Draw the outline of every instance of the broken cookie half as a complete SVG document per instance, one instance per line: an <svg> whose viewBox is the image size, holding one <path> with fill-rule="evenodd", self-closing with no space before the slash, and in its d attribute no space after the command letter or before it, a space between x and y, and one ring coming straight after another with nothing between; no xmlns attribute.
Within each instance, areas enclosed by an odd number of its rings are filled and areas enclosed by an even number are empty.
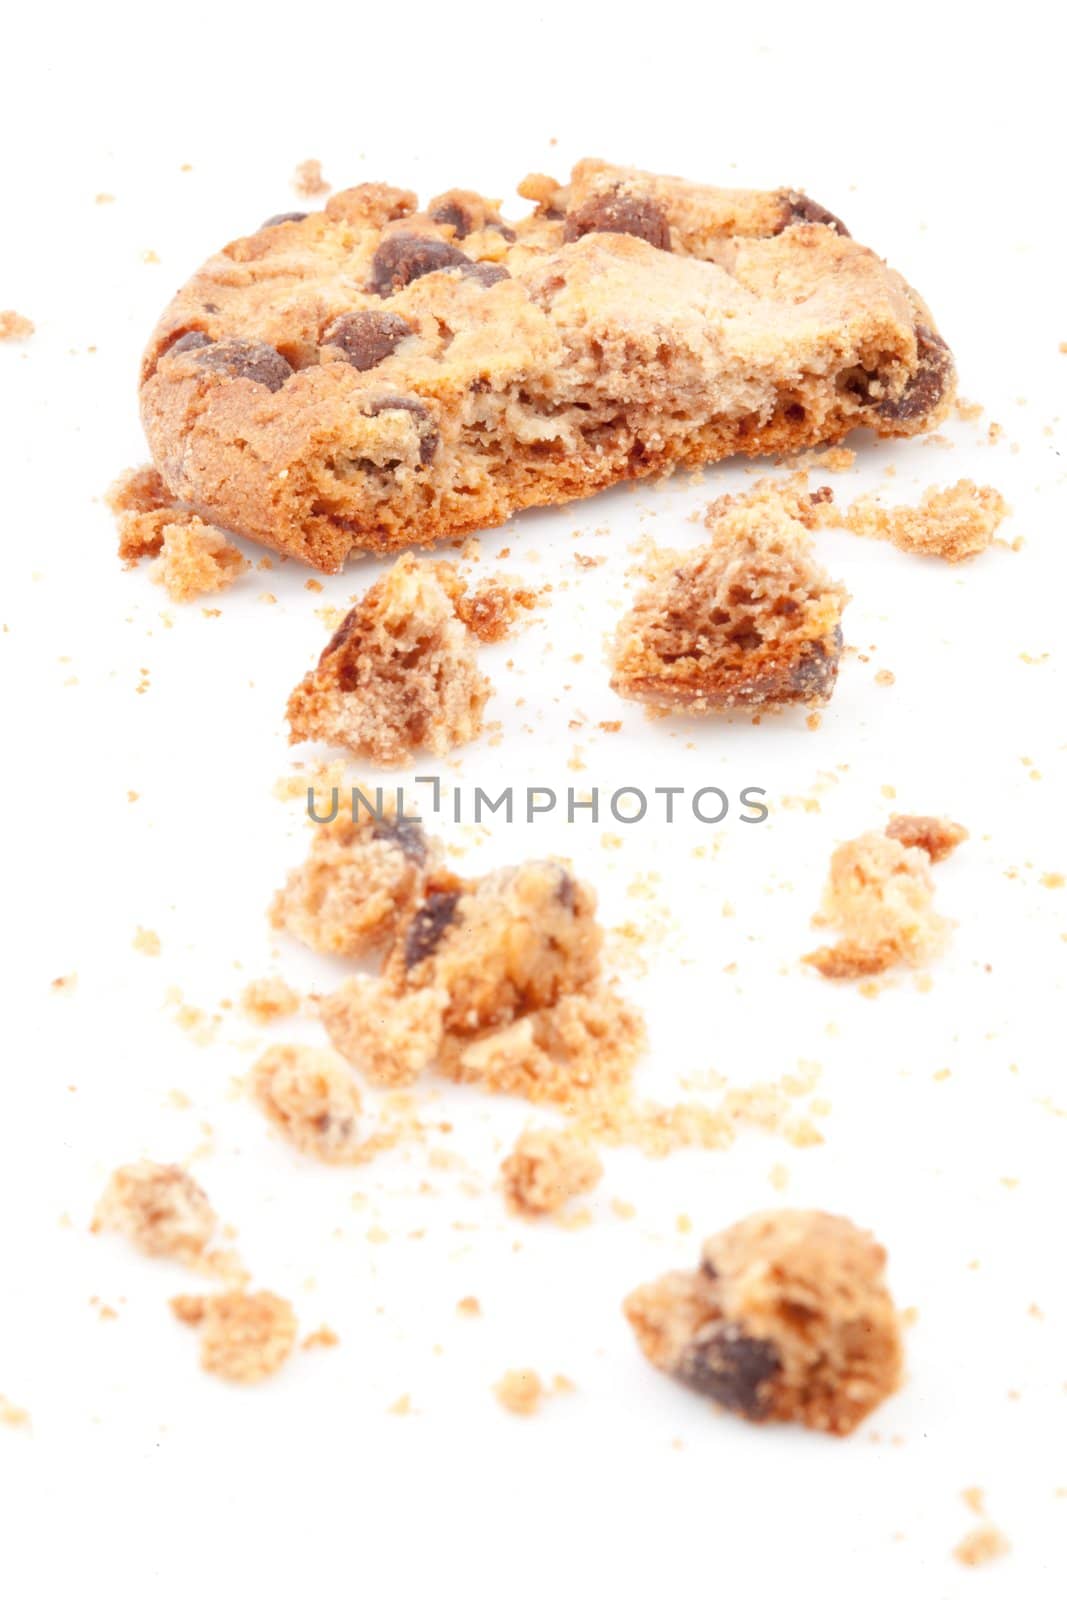
<svg viewBox="0 0 1067 1600"><path fill-rule="evenodd" d="M843 644L840 616L848 597L844 588L831 580L815 560L809 530L815 524L817 499L785 485L779 492L765 487L738 499L726 497L709 507L710 543L688 554L661 552L655 574L619 625L614 644L612 686L621 696L640 701L654 710L695 715L826 703L834 691Z"/></svg>
<svg viewBox="0 0 1067 1600"><path fill-rule="evenodd" d="M874 1238L847 1219L818 1211L786 1210L751 1216L706 1241L695 1271L675 1271L632 1292L623 1307L644 1354L657 1368L750 1422L793 1421L834 1435L848 1434L899 1385L902 1359L899 1318L884 1281L885 1251Z"/></svg>
<svg viewBox="0 0 1067 1600"><path fill-rule="evenodd" d="M477 665L477 635L460 616L466 585L448 562L423 562L405 554L375 583L348 614L323 651L318 664L293 691L287 704L291 743L314 740L341 747L385 767L406 764L421 750L440 755L477 737L492 685Z"/></svg>

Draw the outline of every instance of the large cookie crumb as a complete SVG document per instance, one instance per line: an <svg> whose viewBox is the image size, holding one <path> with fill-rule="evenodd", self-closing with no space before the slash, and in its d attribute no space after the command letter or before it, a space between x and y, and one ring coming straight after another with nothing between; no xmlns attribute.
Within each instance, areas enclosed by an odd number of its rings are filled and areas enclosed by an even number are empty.
<svg viewBox="0 0 1067 1600"><path fill-rule="evenodd" d="M383 805L380 816L360 810L355 819L343 815L328 823L316 824L307 860L290 873L283 889L275 896L270 915L273 927L285 930L320 953L356 958L388 945L424 895L429 875L440 870L440 853L417 819L400 817Z"/></svg>
<svg viewBox="0 0 1067 1600"><path fill-rule="evenodd" d="M249 1292L234 1291L209 1297L183 1295L172 1299L171 1306L178 1319L200 1331L200 1364L206 1372L237 1383L256 1383L276 1373L291 1355L297 1335L297 1321L290 1302L268 1291Z"/></svg>
<svg viewBox="0 0 1067 1600"><path fill-rule="evenodd" d="M420 750L440 755L477 737L482 727L483 709L492 687L477 665L476 637L459 616L458 606L464 587L453 566L444 562L421 562L406 554L374 585L345 618L324 651L317 666L291 694L288 705L290 741L323 740L385 766L405 764Z"/></svg>
<svg viewBox="0 0 1067 1600"><path fill-rule="evenodd" d="M546 1391L537 1373L528 1369L511 1369L504 1374L494 1386L494 1393L501 1406L517 1416L530 1416L537 1412L546 1395Z"/></svg>
<svg viewBox="0 0 1067 1600"><path fill-rule="evenodd" d="M162 585L171 599L177 602L188 602L202 595L221 591L233 584L250 563L220 530L192 515L184 521L164 523L160 531L160 553L151 570L152 579Z"/></svg>
<svg viewBox="0 0 1067 1600"><path fill-rule="evenodd" d="M30 319L12 310L0 311L0 341L11 341L27 339L35 333L35 325Z"/></svg>
<svg viewBox="0 0 1067 1600"><path fill-rule="evenodd" d="M710 544L686 555L660 551L657 574L619 625L615 641L612 686L619 694L665 710L702 715L739 709L824 704L832 695L842 649L841 614L848 595L842 586L831 581L815 560L809 530L815 523L814 499L794 484L760 486L747 496L722 498L709 509Z"/></svg>
<svg viewBox="0 0 1067 1600"><path fill-rule="evenodd" d="M572 1134L545 1128L525 1130L519 1137L512 1151L501 1165L504 1193L510 1207L520 1215L534 1216L558 1212L573 1198L594 1188L603 1174L603 1164L591 1149Z"/></svg>
<svg viewBox="0 0 1067 1600"><path fill-rule="evenodd" d="M218 1227L218 1219L204 1190L182 1167L172 1164L161 1164L145 1160L118 1168L112 1175L95 1211L92 1231L112 1231L120 1233L145 1255L171 1259L199 1270L216 1270L226 1259L211 1252L210 1245Z"/></svg>
<svg viewBox="0 0 1067 1600"><path fill-rule="evenodd" d="M283 1044L271 1047L259 1058L250 1075L252 1097L272 1122L298 1149L326 1163L344 1163L359 1159L361 1151L359 1136L360 1095L349 1067L333 1052L303 1045Z"/></svg>
<svg viewBox="0 0 1067 1600"><path fill-rule="evenodd" d="M826 978L843 979L876 975L900 963L918 967L938 954L945 944L951 924L934 909L934 882L929 863L943 859L967 836L965 829L942 818L894 816L884 833L870 832L837 847L831 859L830 875L817 921L837 928L842 936L834 946L823 946L803 958Z"/></svg>
<svg viewBox="0 0 1067 1600"><path fill-rule="evenodd" d="M848 1435L899 1384L902 1356L899 1319L884 1282L885 1251L873 1238L846 1219L815 1211L779 1211L752 1216L706 1241L696 1271L676 1271L633 1292L623 1307L645 1356L658 1368L748 1421L796 1421L816 1430Z"/></svg>
<svg viewBox="0 0 1067 1600"><path fill-rule="evenodd" d="M905 552L939 558L951 564L970 559L988 548L1009 508L998 490L964 479L944 489L927 488L917 506L882 507L873 496L865 496L852 503L843 517L843 525L858 536L888 541Z"/></svg>

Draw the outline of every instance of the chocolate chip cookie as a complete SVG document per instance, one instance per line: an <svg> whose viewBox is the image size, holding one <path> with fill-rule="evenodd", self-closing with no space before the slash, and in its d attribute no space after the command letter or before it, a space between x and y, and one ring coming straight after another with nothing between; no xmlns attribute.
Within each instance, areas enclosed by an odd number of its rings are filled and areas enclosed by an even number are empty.
<svg viewBox="0 0 1067 1600"><path fill-rule="evenodd" d="M494 200L455 189L420 207L414 193L369 183L333 195L322 211L276 215L208 261L171 302L149 343L141 375L142 415L154 458L168 491L207 520L333 572L351 552L422 545L498 524L523 507L570 501L617 482L737 454L760 455L835 441L860 425L889 436L915 434L940 420L954 393L954 363L922 300L830 212L797 191L728 191L586 160L565 185L534 175L519 187L536 209L522 221L506 222Z"/></svg>

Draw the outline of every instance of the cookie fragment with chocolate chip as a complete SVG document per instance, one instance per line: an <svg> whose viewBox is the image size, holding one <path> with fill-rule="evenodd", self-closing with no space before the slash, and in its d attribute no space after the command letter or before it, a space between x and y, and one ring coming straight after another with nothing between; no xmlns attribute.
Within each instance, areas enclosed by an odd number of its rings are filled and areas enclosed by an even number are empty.
<svg viewBox="0 0 1067 1600"><path fill-rule="evenodd" d="M465 586L450 563L425 562L406 554L375 584L348 614L323 652L317 667L293 691L287 704L291 743L314 739L342 747L385 767L407 763L421 750L440 755L477 737L482 727L484 706L491 692L490 682L477 665L477 641L457 612Z"/></svg>
<svg viewBox="0 0 1067 1600"><path fill-rule="evenodd" d="M397 815L396 808L382 804L377 813L359 808L355 817L341 815L326 823L316 823L306 861L291 871L283 888L275 896L270 913L272 927L285 930L321 954L358 958L387 946L423 897L429 876L440 867L440 847L426 835L418 818Z"/></svg>
<svg viewBox="0 0 1067 1600"><path fill-rule="evenodd" d="M817 1211L785 1210L754 1215L705 1241L696 1271L675 1271L632 1292L623 1308L644 1354L657 1368L749 1422L793 1421L830 1434L847 1435L899 1386L902 1363L901 1323L885 1282L886 1251L874 1238L846 1218Z"/></svg>
<svg viewBox="0 0 1067 1600"><path fill-rule="evenodd" d="M710 543L686 555L660 551L656 561L657 573L619 624L615 638L612 683L615 692L655 709L695 715L827 703L833 691L843 647L841 616L848 597L844 587L832 581L816 561L809 531L816 515L810 499L794 488L763 486L751 494L718 502L709 512Z"/></svg>

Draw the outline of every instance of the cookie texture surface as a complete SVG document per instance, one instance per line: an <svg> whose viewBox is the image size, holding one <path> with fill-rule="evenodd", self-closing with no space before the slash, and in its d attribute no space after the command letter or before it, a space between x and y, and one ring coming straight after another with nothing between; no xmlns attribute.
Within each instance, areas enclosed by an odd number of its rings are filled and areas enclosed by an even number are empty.
<svg viewBox="0 0 1067 1600"><path fill-rule="evenodd" d="M839 1436L850 1432L899 1384L902 1354L898 1315L884 1282L885 1250L848 1219L816 1211L790 1210L753 1215L706 1241L696 1271L675 1271L629 1295L623 1308L645 1355L658 1368L750 1422L793 1421Z"/></svg>
<svg viewBox="0 0 1067 1600"><path fill-rule="evenodd" d="M171 302L148 344L141 375L142 416L153 456L168 492L209 522L293 554L325 571L337 570L352 551L398 549L497 525L523 507L566 502L620 481L740 453L759 456L838 440L860 425L885 435L912 435L939 421L955 392L953 361L926 307L906 282L820 205L795 191L727 191L586 159L565 184L535 175L519 186L534 213L509 224L492 199L455 189L421 208L413 192L372 183L335 193L321 211L276 216L208 261Z"/></svg>
<svg viewBox="0 0 1067 1600"><path fill-rule="evenodd" d="M701 715L738 709L825 704L834 689L843 645L840 615L848 596L842 586L832 582L816 562L808 529L813 525L813 500L802 491L781 487L716 502L708 511L709 545L687 554L658 552L655 575L617 627L611 685L617 693L657 709Z"/></svg>

